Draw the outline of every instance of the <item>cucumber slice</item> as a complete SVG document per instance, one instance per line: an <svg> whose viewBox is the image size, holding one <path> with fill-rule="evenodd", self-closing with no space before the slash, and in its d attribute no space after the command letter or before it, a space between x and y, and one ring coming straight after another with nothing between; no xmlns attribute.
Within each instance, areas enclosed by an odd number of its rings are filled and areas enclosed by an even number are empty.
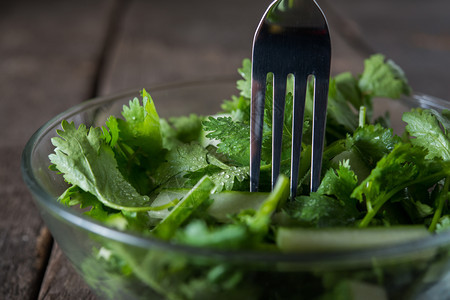
<svg viewBox="0 0 450 300"><path fill-rule="evenodd" d="M280 250L286 252L324 252L353 250L399 244L405 242L421 239L430 235L430 234L424 226L398 226L396 227L378 227L359 229L361 228L331 228L323 229L288 228L280 227L277 232L276 238L276 242Z"/></svg>
<svg viewBox="0 0 450 300"><path fill-rule="evenodd" d="M257 210L264 201L269 195L269 193L256 192L256 193L232 191L227 191L209 195L213 200L213 202L208 209L208 213L219 221L223 222L227 222L228 218L227 215L238 213L243 210L250 209ZM161 192L153 202L151 206L160 206L165 205L176 199L180 199L184 197L189 190L187 189L175 189L171 190L165 190ZM164 219L169 213L169 209L163 209L165 210L153 211L149 211L148 213L151 218Z"/></svg>
<svg viewBox="0 0 450 300"><path fill-rule="evenodd" d="M198 207L206 200L208 199L211 192L214 189L215 185L209 177L205 176L186 194L185 198L176 205L174 207L169 213L153 230L153 234L161 238L165 239L169 239L174 234L177 229L192 213Z"/></svg>

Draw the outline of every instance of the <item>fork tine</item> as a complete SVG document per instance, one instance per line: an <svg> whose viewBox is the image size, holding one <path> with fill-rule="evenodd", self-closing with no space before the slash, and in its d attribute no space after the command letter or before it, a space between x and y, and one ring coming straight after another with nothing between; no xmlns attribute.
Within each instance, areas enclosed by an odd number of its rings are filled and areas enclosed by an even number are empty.
<svg viewBox="0 0 450 300"><path fill-rule="evenodd" d="M294 76L294 95L292 127L292 135L291 170L291 181L290 185L291 189L291 199L295 198L297 190L298 179L299 175L300 156L301 150L301 145L303 126L304 113L306 93L307 82L307 78L300 76Z"/></svg>
<svg viewBox="0 0 450 300"><path fill-rule="evenodd" d="M317 191L320 181L320 175L322 163L322 159L324 143L324 137L326 122L326 112L329 83L328 75L326 76L315 76L314 83L314 105L313 112L314 116L313 125L313 132L311 162L311 183L310 188L311 192Z"/></svg>
<svg viewBox="0 0 450 300"><path fill-rule="evenodd" d="M282 145L282 139L284 123L285 100L286 92L286 77L274 74L273 87L273 103L272 126L272 188L274 188L280 172L281 159Z"/></svg>
<svg viewBox="0 0 450 300"><path fill-rule="evenodd" d="M250 144L250 192L257 192L258 188L260 172L260 166L262 141L263 127L264 113L265 95L266 77L262 76L263 72L256 72L253 69L252 74L251 106L251 112L250 135L251 139Z"/></svg>
<svg viewBox="0 0 450 300"><path fill-rule="evenodd" d="M253 40L252 65L251 134L250 190L254 192L258 189L264 114L264 102L266 78L268 71L275 73L274 86L272 121L272 188L278 178L281 165L282 134L284 125L284 119L286 84L286 79L288 72L294 74L295 85L292 136L291 167L291 196L295 197L299 177L301 145L307 81L310 74L315 76L315 90L311 166L311 191L316 191L320 182L320 172L324 138L326 111L331 54L330 40L327 22L316 0L274 0L267 10L259 24Z"/></svg>

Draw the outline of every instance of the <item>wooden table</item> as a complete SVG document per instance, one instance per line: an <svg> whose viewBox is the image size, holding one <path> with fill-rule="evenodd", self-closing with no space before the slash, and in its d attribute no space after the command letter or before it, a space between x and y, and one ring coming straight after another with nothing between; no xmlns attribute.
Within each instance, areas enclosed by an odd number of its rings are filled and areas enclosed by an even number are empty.
<svg viewBox="0 0 450 300"><path fill-rule="evenodd" d="M174 81L198 79L221 75L235 74L243 58L250 56L252 35L260 18L270 1L266 0L229 0L225 1L197 0L184 1L98 0L57 1L53 0L29 1L0 1L0 243L0 299L92 299L96 298L73 270L44 225L21 178L20 169L20 155L26 141L37 128L54 115L86 99L126 89ZM333 73L349 70L355 72L362 71L362 60L372 52L381 52L393 59L406 70L414 89L450 100L450 19L448 15L450 4L449 0L379 0L375 1L323 0L319 2L327 15L332 32L333 52Z"/></svg>

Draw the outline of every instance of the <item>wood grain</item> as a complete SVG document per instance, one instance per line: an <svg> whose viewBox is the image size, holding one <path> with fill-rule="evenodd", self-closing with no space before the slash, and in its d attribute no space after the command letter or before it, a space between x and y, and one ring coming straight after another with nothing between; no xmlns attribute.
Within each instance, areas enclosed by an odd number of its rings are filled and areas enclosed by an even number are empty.
<svg viewBox="0 0 450 300"><path fill-rule="evenodd" d="M111 47L104 70L99 90L101 94L110 94L120 90L132 88L141 88L153 84L202 79L226 75L237 75L237 69L241 64L243 58L250 57L252 38L258 23L270 0L249 0L207 1L201 0L183 1L179 0L158 2L141 0L128 1L127 11L118 29L115 44Z"/></svg>
<svg viewBox="0 0 450 300"><path fill-rule="evenodd" d="M226 75L237 75L236 69L241 66L242 59L251 57L252 39L260 18L271 1L251 0L244 1L236 0L223 1L212 4L203 0L183 1L174 1L159 3L142 0L128 1L124 19L120 21L114 43L110 48L99 84L99 93L105 95L131 88L137 89L154 84L209 78ZM329 20L333 47L332 74L345 71L362 72L363 61L372 50L362 41L353 23L349 22L327 1L320 1Z"/></svg>
<svg viewBox="0 0 450 300"><path fill-rule="evenodd" d="M44 226L28 192L24 188L19 172L20 152L22 147L14 146L9 147L1 146L0 151L1 164L0 173L0 181L3 186L0 190L1 207L0 216L0 295L6 297L2 299L35 299L46 267L52 240L50 234Z"/></svg>
<svg viewBox="0 0 450 300"><path fill-rule="evenodd" d="M63 299L72 299L93 300L98 298L95 295L76 272L73 267L68 261L57 244L56 243L52 250L52 254L47 269L45 276L45 279L41 287L38 299L56 300Z"/></svg>
<svg viewBox="0 0 450 300"><path fill-rule="evenodd" d="M52 243L51 237L43 223L21 178L20 171L20 158L25 142L34 131L46 121L58 113L91 96L92 84L97 72L97 66L104 40L109 15L114 2L106 0L91 1L87 0L75 1L19 1L10 2L2 1L0 12L0 87L1 94L0 109L0 192L1 205L0 214L0 299L36 299L46 269Z"/></svg>

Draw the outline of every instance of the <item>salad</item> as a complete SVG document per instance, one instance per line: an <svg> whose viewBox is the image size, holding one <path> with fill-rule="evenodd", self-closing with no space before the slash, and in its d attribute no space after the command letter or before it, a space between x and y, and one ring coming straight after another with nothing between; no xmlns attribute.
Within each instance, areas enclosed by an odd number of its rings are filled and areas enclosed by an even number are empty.
<svg viewBox="0 0 450 300"><path fill-rule="evenodd" d="M49 156L52 170L61 173L69 187L58 199L64 205L80 207L86 215L109 226L178 244L231 251L241 249L259 251L307 253L363 249L415 240L450 229L449 187L450 183L450 112L416 108L402 114L406 126L402 135L396 135L390 127L389 115L374 118L373 102L380 98L398 99L411 93L406 77L396 64L379 54L366 59L363 74L342 73L330 79L327 121L321 185L316 192L309 193L309 180L311 148L312 85L307 90L298 191L296 199L289 199L290 148L292 120L292 92L287 92L284 125L281 176L272 192L270 183L271 153L272 79L267 80L260 187L258 193L249 193L249 150L250 86L251 62L247 58L239 70L242 79L237 82L238 94L223 102L218 114L211 116L192 115L160 119L157 112L157 103L146 90L123 107L122 116L110 116L103 127L89 127L63 121L52 142L56 149ZM172 299L198 299L215 291L240 291L238 298L255 293L255 287L245 283L243 274L225 265L213 266L199 276L198 270L182 269L190 263L173 257L162 262L160 257L141 263L119 246L111 244L95 251L96 257L123 276L135 276L158 293ZM160 278L176 278L176 282L184 281L181 288L173 288L174 282ZM289 77L287 91L292 90L293 80ZM86 272L95 272L86 261ZM151 275L145 274L144 267L152 269ZM332 288L327 295L336 295Z"/></svg>

